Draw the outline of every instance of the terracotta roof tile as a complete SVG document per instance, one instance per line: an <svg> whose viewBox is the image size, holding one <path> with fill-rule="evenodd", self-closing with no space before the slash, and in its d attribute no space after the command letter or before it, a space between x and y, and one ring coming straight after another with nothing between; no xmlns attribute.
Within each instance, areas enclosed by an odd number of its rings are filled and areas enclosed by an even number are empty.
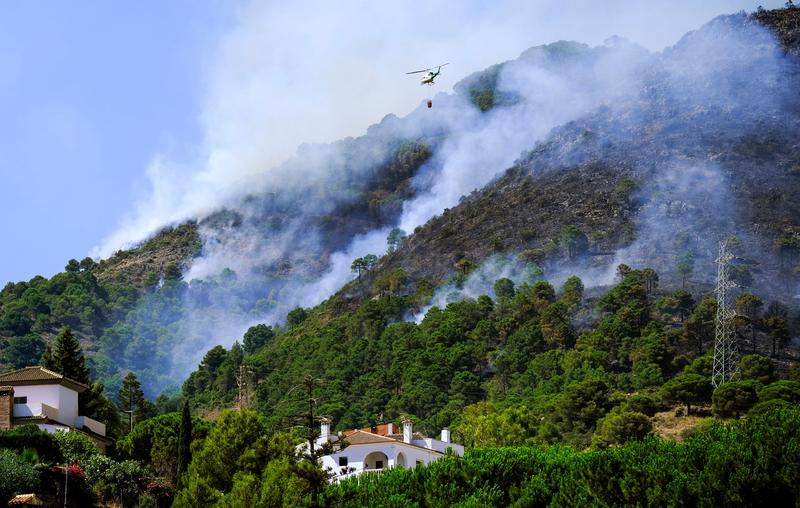
<svg viewBox="0 0 800 508"><path fill-rule="evenodd" d="M381 443L398 441L391 437L382 436L377 434L357 430L345 436L346 441L351 445Z"/></svg>
<svg viewBox="0 0 800 508"><path fill-rule="evenodd" d="M0 385L9 385L13 386L18 385L57 384L61 384L77 391L81 392L89 388L86 384L67 378L60 374L40 366L33 367L28 367L0 374Z"/></svg>
<svg viewBox="0 0 800 508"><path fill-rule="evenodd" d="M376 425L375 427L363 427L359 429L346 430L343 434L348 435L358 431L379 435L384 436L398 436L402 437L402 427L393 423L392 432L389 432L389 424L385 423Z"/></svg>
<svg viewBox="0 0 800 508"><path fill-rule="evenodd" d="M9 506L15 506L19 505L28 506L43 506L45 503L34 494L20 494L10 500L8 503Z"/></svg>

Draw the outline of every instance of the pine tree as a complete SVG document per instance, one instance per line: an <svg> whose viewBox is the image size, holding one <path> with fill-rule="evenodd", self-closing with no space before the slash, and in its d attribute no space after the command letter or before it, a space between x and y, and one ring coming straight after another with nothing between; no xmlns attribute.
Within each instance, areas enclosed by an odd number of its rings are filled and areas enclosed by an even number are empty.
<svg viewBox="0 0 800 508"><path fill-rule="evenodd" d="M48 369L59 373L70 379L89 385L89 372L86 366L82 350L71 329L69 326L64 326L60 331L54 342L48 346L42 358L42 366Z"/></svg>
<svg viewBox="0 0 800 508"><path fill-rule="evenodd" d="M184 401L182 406L180 427L179 432L177 458L177 475L179 482L182 475L186 472L191 461L192 424L188 401Z"/></svg>
<svg viewBox="0 0 800 508"><path fill-rule="evenodd" d="M104 385L99 382L95 382L90 389L79 395L79 402L82 403L80 413L106 424L106 435L110 437L115 437L122 434L121 430L123 427L118 410L111 400L105 395ZM128 427L126 420L124 428Z"/></svg>
<svg viewBox="0 0 800 508"><path fill-rule="evenodd" d="M129 414L130 427L132 427L133 423L141 421L146 418L147 406L141 386L136 376L133 372L129 372L124 379L118 394L118 401L120 410Z"/></svg>

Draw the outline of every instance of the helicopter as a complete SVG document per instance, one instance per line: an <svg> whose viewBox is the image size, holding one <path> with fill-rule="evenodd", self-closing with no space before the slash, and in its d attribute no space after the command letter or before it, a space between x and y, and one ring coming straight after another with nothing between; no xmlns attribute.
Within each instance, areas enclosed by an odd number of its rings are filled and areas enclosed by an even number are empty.
<svg viewBox="0 0 800 508"><path fill-rule="evenodd" d="M405 74L413 74L427 72L421 79L421 86L426 84L432 86L436 77L441 73L441 68L449 64L450 63L446 63L437 66L425 69L409 72ZM433 70L436 69L436 71Z"/></svg>

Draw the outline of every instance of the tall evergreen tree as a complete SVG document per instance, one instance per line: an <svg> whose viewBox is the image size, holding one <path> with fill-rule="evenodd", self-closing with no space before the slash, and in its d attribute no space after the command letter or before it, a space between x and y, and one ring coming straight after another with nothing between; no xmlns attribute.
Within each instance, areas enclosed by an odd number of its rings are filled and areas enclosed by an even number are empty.
<svg viewBox="0 0 800 508"><path fill-rule="evenodd" d="M186 472L191 461L192 424L188 401L184 399L181 412L181 419L179 431L177 456L177 475L179 483L182 475Z"/></svg>
<svg viewBox="0 0 800 508"><path fill-rule="evenodd" d="M141 421L147 417L147 404L140 384L137 377L133 372L129 372L124 379L118 394L118 402L120 410L128 413L130 426L131 428L133 423Z"/></svg>
<svg viewBox="0 0 800 508"><path fill-rule="evenodd" d="M117 409L111 400L105 395L103 383L95 382L90 389L79 395L79 401L81 404L81 413L106 424L106 435L113 438L122 434L122 430L123 426ZM124 428L128 427L126 421Z"/></svg>
<svg viewBox="0 0 800 508"><path fill-rule="evenodd" d="M85 364L85 361L81 347L77 340L74 336L71 327L67 325L62 328L53 343L48 346L42 358L42 366L48 369L59 373L70 379L89 385L89 371Z"/></svg>

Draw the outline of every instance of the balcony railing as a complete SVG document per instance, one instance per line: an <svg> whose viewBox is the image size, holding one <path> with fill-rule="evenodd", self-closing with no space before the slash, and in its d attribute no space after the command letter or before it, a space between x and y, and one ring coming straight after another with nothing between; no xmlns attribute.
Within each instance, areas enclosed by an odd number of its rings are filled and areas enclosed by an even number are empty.
<svg viewBox="0 0 800 508"><path fill-rule="evenodd" d="M334 483L344 480L344 479L365 474L380 473L385 471L389 469L389 468L376 469L359 469L343 474L338 474L330 478L329 482Z"/></svg>
<svg viewBox="0 0 800 508"><path fill-rule="evenodd" d="M50 419L58 421L58 409L43 403L27 403L25 404L14 404L13 413L15 417L46 417Z"/></svg>
<svg viewBox="0 0 800 508"><path fill-rule="evenodd" d="M62 421L59 417L59 413L58 409L43 403L31 403L22 404L14 404L13 412L13 416L19 418L29 418L44 417L68 426L68 422ZM73 423L73 427L79 429L86 429L97 434L104 436L106 435L106 428L105 424L85 416L78 416Z"/></svg>
<svg viewBox="0 0 800 508"><path fill-rule="evenodd" d="M102 436L105 436L106 432L106 426L102 423L85 416L78 416L75 421L75 427L81 429L79 428L84 428Z"/></svg>

